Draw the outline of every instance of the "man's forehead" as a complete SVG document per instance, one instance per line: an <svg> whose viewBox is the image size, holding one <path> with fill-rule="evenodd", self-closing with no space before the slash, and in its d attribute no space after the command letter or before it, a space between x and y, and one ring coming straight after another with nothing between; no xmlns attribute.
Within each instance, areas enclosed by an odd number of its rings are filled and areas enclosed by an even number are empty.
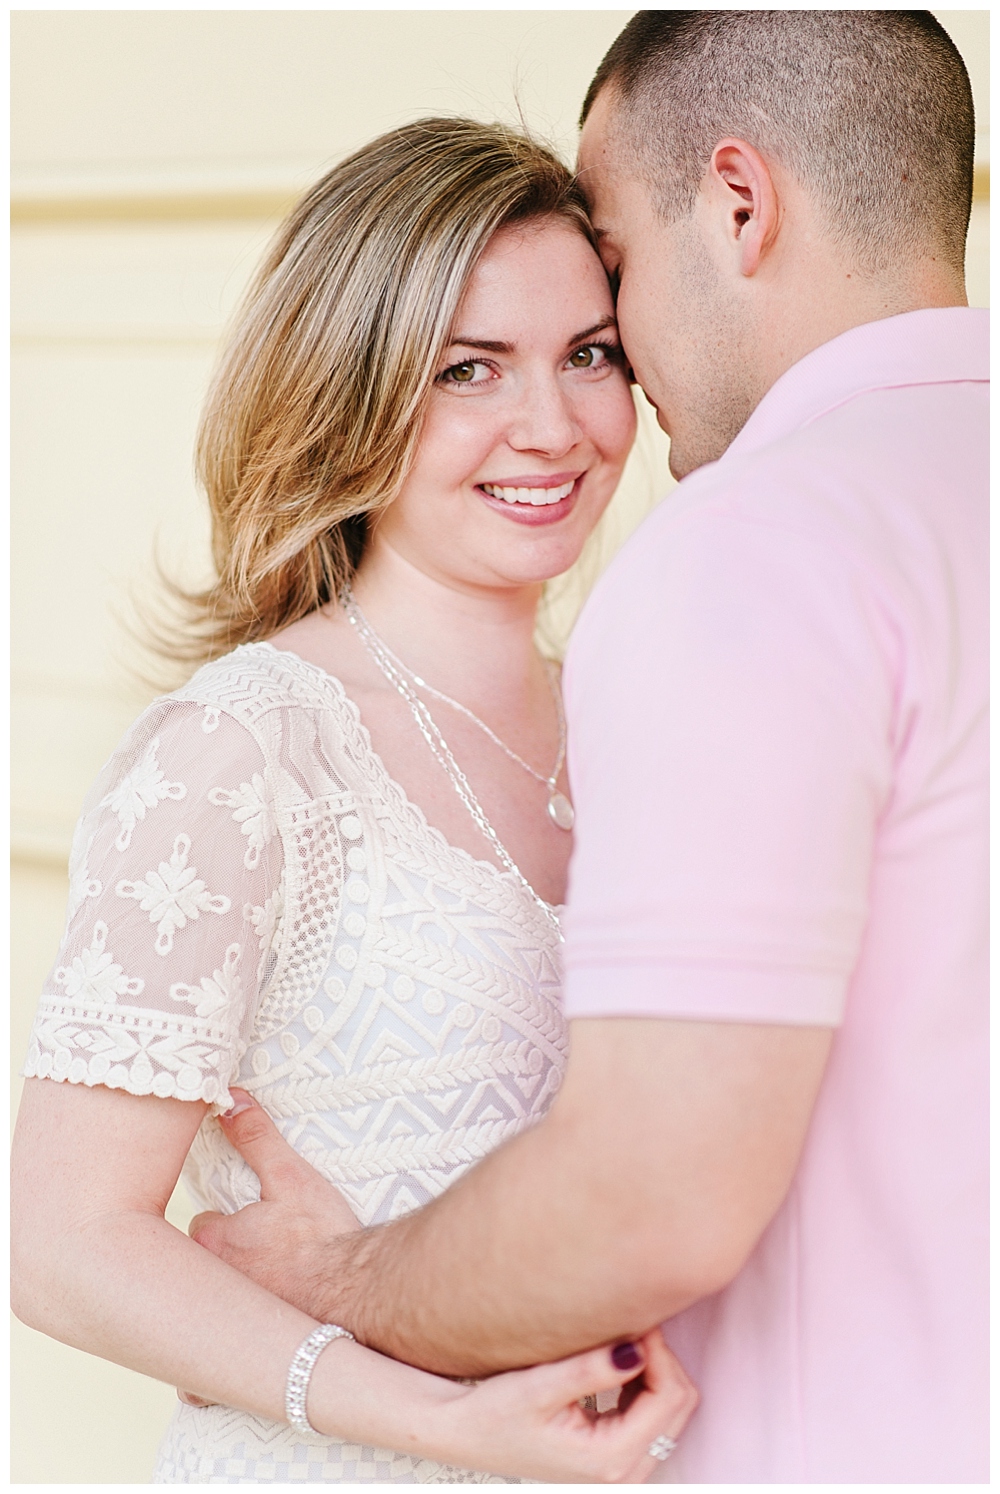
<svg viewBox="0 0 1000 1494"><path fill-rule="evenodd" d="M638 178L618 139L608 142L606 129L598 122L593 133L581 140L577 166L578 181L586 199L596 236L600 241L612 236L617 242L622 231L638 215L642 216L642 202L646 195L646 186ZM589 115L585 131L590 128Z"/></svg>
<svg viewBox="0 0 1000 1494"><path fill-rule="evenodd" d="M611 89L605 88L597 96L588 114L582 129L577 159L577 168L581 175L597 167L602 159L606 159L610 152L612 110Z"/></svg>

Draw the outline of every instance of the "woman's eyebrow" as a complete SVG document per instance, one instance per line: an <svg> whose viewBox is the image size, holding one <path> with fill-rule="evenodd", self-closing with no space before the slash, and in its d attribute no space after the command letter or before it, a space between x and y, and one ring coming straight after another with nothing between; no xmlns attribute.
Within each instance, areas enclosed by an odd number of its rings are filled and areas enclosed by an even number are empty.
<svg viewBox="0 0 1000 1494"><path fill-rule="evenodd" d="M592 326L577 334L567 343L567 347L573 347L584 341L609 328L617 328L616 316L609 314Z"/></svg>
<svg viewBox="0 0 1000 1494"><path fill-rule="evenodd" d="M511 343L475 337L457 336L450 341L449 348L457 347L470 348L509 356L516 351L516 346ZM610 327L616 327L616 318L612 315L608 315L590 327L576 334L568 340L566 347L572 348L589 338Z"/></svg>
<svg viewBox="0 0 1000 1494"><path fill-rule="evenodd" d="M450 340L449 347L468 347L500 354L510 354L514 352L514 345L506 342L483 339L481 338L459 336Z"/></svg>

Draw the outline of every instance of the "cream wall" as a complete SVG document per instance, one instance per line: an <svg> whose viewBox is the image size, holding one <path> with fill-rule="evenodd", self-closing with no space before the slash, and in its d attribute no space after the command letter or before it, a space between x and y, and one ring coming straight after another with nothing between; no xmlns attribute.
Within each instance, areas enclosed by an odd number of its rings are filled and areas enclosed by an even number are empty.
<svg viewBox="0 0 1000 1494"><path fill-rule="evenodd" d="M592 72L630 11L118 11L15 11L13 18L13 493L13 891L12 1056L20 1064L37 990L55 951L62 925L67 847L82 794L123 728L153 693L134 679L143 660L129 630L135 606L155 589L154 544L168 567L190 580L205 573L207 528L190 472L196 417L222 328L281 211L328 163L371 136L421 114L440 112L525 120L571 156L576 113ZM17 1482L145 1482L173 1399L170 1389L55 1343L14 1323L13 1481ZM986 305L988 12L936 12L955 37L972 71L982 134L969 268L971 300ZM646 411L639 446L605 536L605 556L667 486L666 444ZM172 1216L182 1224L188 1210L179 1196Z"/></svg>

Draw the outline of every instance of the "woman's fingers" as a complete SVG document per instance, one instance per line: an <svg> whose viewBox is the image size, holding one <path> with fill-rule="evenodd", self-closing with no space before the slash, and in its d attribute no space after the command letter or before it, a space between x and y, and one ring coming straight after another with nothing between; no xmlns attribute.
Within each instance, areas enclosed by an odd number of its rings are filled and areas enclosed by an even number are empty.
<svg viewBox="0 0 1000 1494"><path fill-rule="evenodd" d="M658 1465L670 1455L670 1443L678 1440L697 1406L699 1398L697 1390L680 1363L663 1341L661 1330L657 1327L640 1341L646 1360L646 1365L638 1391L630 1403L622 1405L617 1417L608 1417L605 1424L612 1433L614 1441L624 1447L629 1468L618 1481L627 1482L644 1482ZM633 1387L629 1385L624 1393L623 1401ZM660 1457L650 1450L659 1447Z"/></svg>
<svg viewBox="0 0 1000 1494"><path fill-rule="evenodd" d="M588 1395L620 1387L640 1374L645 1362L644 1350L638 1343L621 1343L585 1352L567 1359L540 1366L528 1373L537 1377L537 1386L543 1407L552 1411L568 1406Z"/></svg>
<svg viewBox="0 0 1000 1494"><path fill-rule="evenodd" d="M680 1405L686 1408L688 1417L697 1405L699 1397L697 1389L679 1361L664 1341L661 1329L657 1326L642 1338L641 1346L647 1357L647 1366L644 1378L647 1388L654 1392L662 1391L667 1394L676 1396Z"/></svg>
<svg viewBox="0 0 1000 1494"><path fill-rule="evenodd" d="M461 1466L488 1466L498 1473L513 1472L546 1482L644 1482L659 1464L649 1448L660 1438L678 1439L697 1402L697 1394L689 1378L664 1343L658 1329L633 1343L610 1345L559 1361L490 1378L447 1406L444 1414L457 1454L449 1459ZM596 1416L579 1405L584 1397L618 1389L625 1409Z"/></svg>
<svg viewBox="0 0 1000 1494"><path fill-rule="evenodd" d="M661 1330L658 1326L643 1338L642 1344L647 1357L647 1367L643 1377L645 1392L658 1400L670 1414L670 1425L664 1427L665 1434L677 1437L697 1407L700 1397L697 1389L679 1361L664 1341Z"/></svg>
<svg viewBox="0 0 1000 1494"><path fill-rule="evenodd" d="M554 1396L558 1386L562 1393L562 1408L572 1413L565 1430L572 1441L585 1438L584 1464L591 1479L599 1481L644 1482L661 1461L649 1450L660 1439L678 1440L697 1404L699 1394L656 1328L632 1344L621 1344L583 1354L544 1369L555 1372L547 1393ZM574 1402L584 1394L610 1390L622 1386L618 1409L598 1417L588 1428L576 1417Z"/></svg>

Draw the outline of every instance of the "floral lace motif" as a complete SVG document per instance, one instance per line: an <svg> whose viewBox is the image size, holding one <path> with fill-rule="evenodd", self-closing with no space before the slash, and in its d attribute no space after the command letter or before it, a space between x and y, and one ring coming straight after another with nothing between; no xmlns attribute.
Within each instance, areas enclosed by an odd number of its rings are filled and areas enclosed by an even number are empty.
<svg viewBox="0 0 1000 1494"><path fill-rule="evenodd" d="M200 671L184 689L150 707L110 761L85 808L75 843L73 903L64 943L39 1008L25 1073L226 1105L234 1082L253 1093L301 1156L340 1186L363 1224L395 1218L434 1198L488 1151L541 1117L559 1086L565 1063L566 1033L559 1002L558 940L549 918L514 877L449 845L387 774L340 683L294 656L263 644L246 646ZM162 1448L156 1482L509 1482L329 1439L301 1443L289 1429L222 1407L209 1414L180 1406ZM258 1197L258 1181L209 1116L199 1131L184 1173L197 1207L233 1211Z"/></svg>
<svg viewBox="0 0 1000 1494"><path fill-rule="evenodd" d="M207 796L211 804L233 807L233 818L240 824L242 832L249 839L244 859L245 868L252 869L257 866L262 852L277 830L271 806L268 802L264 781L260 774L254 773L249 783L245 782L233 791L214 787Z"/></svg>
<svg viewBox="0 0 1000 1494"><path fill-rule="evenodd" d="M227 913L231 907L230 899L224 895L211 896L203 880L197 878L196 868L187 864L192 842L189 836L182 833L175 838L170 859L160 863L157 871L148 871L142 882L118 881L115 890L118 897L135 899L157 927L157 937L154 948L159 956L166 956L172 951L175 932L185 927L188 919L197 919L202 912Z"/></svg>
<svg viewBox="0 0 1000 1494"><path fill-rule="evenodd" d="M69 867L70 884L68 902L67 918L71 921L82 904L86 899L99 896L103 890L103 885L99 880L90 876L87 863L93 844L94 837L92 835L81 851L77 843L79 838L74 836L74 846L71 852Z"/></svg>
<svg viewBox="0 0 1000 1494"><path fill-rule="evenodd" d="M121 829L115 843L117 849L124 852L129 847L136 825L145 818L146 812L165 798L182 799L186 791L183 783L167 781L157 759L159 740L154 736L139 763L119 782L117 786L101 803L111 809L118 817Z"/></svg>
<svg viewBox="0 0 1000 1494"><path fill-rule="evenodd" d="M198 988L182 983L174 983L168 991L172 1000L188 1002L195 1007L196 1014L200 1017L215 1017L226 1009L237 1007L241 999L241 984L239 971L240 945L234 943L227 948L222 968L214 970L210 977L202 976Z"/></svg>
<svg viewBox="0 0 1000 1494"><path fill-rule="evenodd" d="M108 925L99 920L95 925L92 944L73 958L70 967L57 967L54 973L55 984L63 986L68 999L98 1006L112 1005L118 996L139 995L144 989L145 983L141 978L129 979L107 950Z"/></svg>

